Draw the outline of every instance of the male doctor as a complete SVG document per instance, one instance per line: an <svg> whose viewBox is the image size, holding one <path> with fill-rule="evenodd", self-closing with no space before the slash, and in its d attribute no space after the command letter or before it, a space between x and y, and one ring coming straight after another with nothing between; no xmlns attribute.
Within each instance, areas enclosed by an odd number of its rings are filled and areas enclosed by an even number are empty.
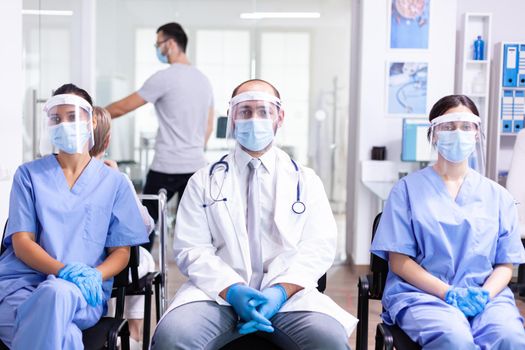
<svg viewBox="0 0 525 350"><path fill-rule="evenodd" d="M265 337L284 349L349 349L348 338L357 323L356 319L316 289L317 281L332 265L336 248L336 225L322 183L312 170L298 165L285 153L273 145L274 135L285 119L278 91L268 82L256 79L244 82L235 88L230 103L228 125L236 141L235 148L221 160L200 170L190 178L178 211L174 243L175 258L179 268L189 279L178 291L172 304L157 327L152 342L152 349L218 349L238 337L255 332L259 336Z"/></svg>

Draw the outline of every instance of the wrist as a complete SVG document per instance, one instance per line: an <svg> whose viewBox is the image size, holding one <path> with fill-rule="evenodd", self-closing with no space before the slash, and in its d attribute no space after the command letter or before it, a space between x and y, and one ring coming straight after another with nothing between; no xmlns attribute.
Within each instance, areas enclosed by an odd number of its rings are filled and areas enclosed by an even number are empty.
<svg viewBox="0 0 525 350"><path fill-rule="evenodd" d="M282 298L282 303L284 303L288 298L288 294L285 288L285 287L280 284L277 284L272 287L277 289L281 292Z"/></svg>

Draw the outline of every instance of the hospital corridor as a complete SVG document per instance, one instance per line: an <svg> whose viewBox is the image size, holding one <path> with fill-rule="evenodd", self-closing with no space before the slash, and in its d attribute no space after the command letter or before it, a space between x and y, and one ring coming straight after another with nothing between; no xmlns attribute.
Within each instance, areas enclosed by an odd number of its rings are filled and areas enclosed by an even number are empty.
<svg viewBox="0 0 525 350"><path fill-rule="evenodd" d="M112 0L0 0L0 121L0 340L0 350L449 350L525 350L525 129L525 28L522 24L523 0Z"/></svg>

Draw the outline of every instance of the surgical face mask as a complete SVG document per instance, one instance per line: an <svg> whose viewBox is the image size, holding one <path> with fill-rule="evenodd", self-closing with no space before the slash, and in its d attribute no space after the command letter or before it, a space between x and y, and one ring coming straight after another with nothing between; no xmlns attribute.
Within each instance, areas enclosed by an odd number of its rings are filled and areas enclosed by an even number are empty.
<svg viewBox="0 0 525 350"><path fill-rule="evenodd" d="M167 55L164 55L161 50L160 47L156 47L156 53L157 57L160 62L165 64L169 63Z"/></svg>
<svg viewBox="0 0 525 350"><path fill-rule="evenodd" d="M270 119L266 119L252 118L254 119L240 120L235 121L235 139L245 148L251 151L260 151L269 145L273 140L274 136L273 121Z"/></svg>
<svg viewBox="0 0 525 350"><path fill-rule="evenodd" d="M439 153L447 160L454 163L459 163L467 159L471 155L475 148L476 144L476 131L468 131L457 130L453 131L438 131L437 148Z"/></svg>
<svg viewBox="0 0 525 350"><path fill-rule="evenodd" d="M76 122L64 122L49 128L50 138L52 144L58 148L58 149L70 154L81 153L84 145L90 137L90 133L88 129L87 121L80 121L78 127L79 134L77 134Z"/></svg>

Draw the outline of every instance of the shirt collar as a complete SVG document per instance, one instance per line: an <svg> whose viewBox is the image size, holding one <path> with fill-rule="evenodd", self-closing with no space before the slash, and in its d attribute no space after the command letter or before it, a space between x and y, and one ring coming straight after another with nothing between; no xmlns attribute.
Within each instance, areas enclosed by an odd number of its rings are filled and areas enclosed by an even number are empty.
<svg viewBox="0 0 525 350"><path fill-rule="evenodd" d="M273 146L259 158L266 171L271 175L274 173L276 160L276 153ZM250 161L252 160L252 156L242 149L238 143L237 143L235 147L234 156L236 165L241 171L245 169Z"/></svg>

